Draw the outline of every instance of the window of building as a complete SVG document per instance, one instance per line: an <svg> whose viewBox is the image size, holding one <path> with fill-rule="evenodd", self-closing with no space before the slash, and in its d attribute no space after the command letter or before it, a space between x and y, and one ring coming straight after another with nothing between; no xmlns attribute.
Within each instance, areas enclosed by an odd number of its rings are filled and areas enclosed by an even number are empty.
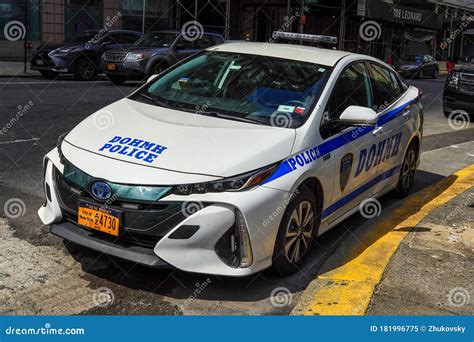
<svg viewBox="0 0 474 342"><path fill-rule="evenodd" d="M145 1L145 32L167 28L171 27L169 20L169 1ZM129 30L142 31L143 19L143 0L122 0L122 28Z"/></svg>
<svg viewBox="0 0 474 342"><path fill-rule="evenodd" d="M11 0L9 1L0 1L0 40L7 40L14 41L21 40L25 31L27 32L27 39L30 41L37 41L41 39L40 31L40 22L41 18L40 13L40 0L29 0L28 3L27 24L24 26L25 16L25 0ZM8 36L4 36L6 32ZM16 21L22 24L15 23Z"/></svg>
<svg viewBox="0 0 474 342"><path fill-rule="evenodd" d="M72 38L81 32L88 30L101 29L102 27L102 0L89 0L85 1L77 0L65 0L65 39L68 40Z"/></svg>

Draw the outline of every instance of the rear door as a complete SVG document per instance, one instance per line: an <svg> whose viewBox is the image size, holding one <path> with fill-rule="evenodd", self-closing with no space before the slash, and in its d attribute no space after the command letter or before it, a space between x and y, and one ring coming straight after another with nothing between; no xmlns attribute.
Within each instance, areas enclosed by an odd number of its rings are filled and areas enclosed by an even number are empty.
<svg viewBox="0 0 474 342"><path fill-rule="evenodd" d="M374 189L374 193L379 193L397 184L400 167L404 157L404 153L415 128L414 123L419 111L418 107L412 103L417 99L418 93L414 88L409 88L401 82L395 72L384 66L371 61L368 64L370 72L375 101L375 107L379 117L377 126L380 130L380 134L374 166L376 167L376 172L380 180L376 185Z"/></svg>

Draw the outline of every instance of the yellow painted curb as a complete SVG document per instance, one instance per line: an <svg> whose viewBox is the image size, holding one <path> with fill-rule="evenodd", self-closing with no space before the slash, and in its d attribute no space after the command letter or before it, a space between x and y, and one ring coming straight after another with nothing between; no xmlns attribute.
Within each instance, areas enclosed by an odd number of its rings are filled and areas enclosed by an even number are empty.
<svg viewBox="0 0 474 342"><path fill-rule="evenodd" d="M395 252L406 235L414 227L434 209L444 204L466 190L474 186L474 164L406 198L402 206L396 209L381 221L374 220L370 225L371 227L357 237L360 242L346 252L341 250L342 255L337 255L339 251L335 253L334 260L328 260L327 264L323 266L321 273L316 279L319 283L315 294L300 307L295 308L292 314L319 315L363 315L366 311L376 285L381 281L383 273L390 259Z"/></svg>

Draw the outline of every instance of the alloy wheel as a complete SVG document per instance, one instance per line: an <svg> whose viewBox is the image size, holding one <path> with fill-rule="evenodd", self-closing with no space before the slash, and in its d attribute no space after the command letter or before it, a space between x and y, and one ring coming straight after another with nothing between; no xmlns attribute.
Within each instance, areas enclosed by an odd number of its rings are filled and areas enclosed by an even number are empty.
<svg viewBox="0 0 474 342"><path fill-rule="evenodd" d="M79 67L79 71L82 79L87 80L88 80L92 79L95 73L95 66L89 61L86 60L82 62L81 63Z"/></svg>
<svg viewBox="0 0 474 342"><path fill-rule="evenodd" d="M314 211L310 202L306 201L301 201L297 206L292 213L286 229L284 248L285 255L289 262L296 263L304 256L310 245L313 231L314 221Z"/></svg>
<svg viewBox="0 0 474 342"><path fill-rule="evenodd" d="M401 185L403 189L409 189L414 180L414 176L416 168L416 154L414 149L410 148L407 152L407 154L402 166L401 177Z"/></svg>

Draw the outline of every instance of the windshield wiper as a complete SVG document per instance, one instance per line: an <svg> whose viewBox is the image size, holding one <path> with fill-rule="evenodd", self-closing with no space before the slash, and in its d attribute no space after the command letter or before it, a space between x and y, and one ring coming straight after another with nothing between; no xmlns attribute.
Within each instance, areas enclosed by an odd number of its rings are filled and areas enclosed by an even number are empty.
<svg viewBox="0 0 474 342"><path fill-rule="evenodd" d="M171 108L169 105L159 100L155 97L150 96L140 92L139 94L138 92L138 96L140 96L143 98L156 105L167 108Z"/></svg>
<svg viewBox="0 0 474 342"><path fill-rule="evenodd" d="M198 114L215 117L232 120L257 124L261 125L265 125L265 124L257 120L238 116L234 116L221 113L214 111L202 111Z"/></svg>

